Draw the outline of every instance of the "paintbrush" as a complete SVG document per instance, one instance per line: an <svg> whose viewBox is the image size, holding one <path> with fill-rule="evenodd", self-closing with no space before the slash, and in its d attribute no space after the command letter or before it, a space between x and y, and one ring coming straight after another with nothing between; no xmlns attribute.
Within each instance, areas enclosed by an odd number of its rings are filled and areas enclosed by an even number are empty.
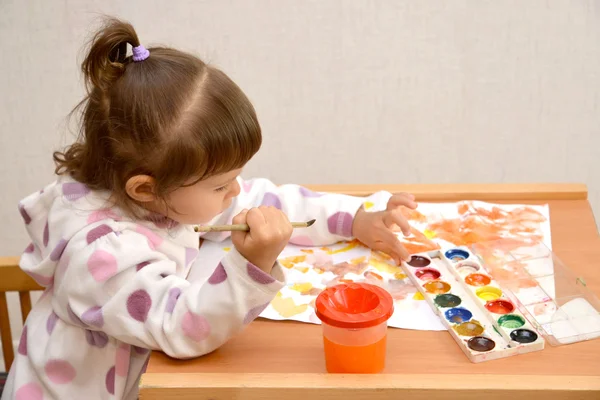
<svg viewBox="0 0 600 400"><path fill-rule="evenodd" d="M231 225L217 225L197 226L193 228L197 232L212 232L235 231L249 231L250 229L247 224L235 224ZM291 224L293 228L304 228L312 226L317 220L313 219L306 222L292 222Z"/></svg>

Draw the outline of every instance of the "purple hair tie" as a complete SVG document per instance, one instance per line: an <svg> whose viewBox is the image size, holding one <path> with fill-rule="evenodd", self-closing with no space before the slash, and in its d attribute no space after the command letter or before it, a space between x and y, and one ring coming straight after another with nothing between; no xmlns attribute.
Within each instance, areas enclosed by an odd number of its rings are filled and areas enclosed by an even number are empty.
<svg viewBox="0 0 600 400"><path fill-rule="evenodd" d="M140 45L136 47L133 47L133 61L136 62L140 62L145 60L149 57L150 53L149 52L143 45Z"/></svg>

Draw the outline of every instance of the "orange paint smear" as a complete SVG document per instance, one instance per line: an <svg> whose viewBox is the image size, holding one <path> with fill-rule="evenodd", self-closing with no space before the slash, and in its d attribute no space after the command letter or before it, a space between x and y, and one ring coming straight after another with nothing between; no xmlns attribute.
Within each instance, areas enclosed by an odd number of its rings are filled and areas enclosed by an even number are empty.
<svg viewBox="0 0 600 400"><path fill-rule="evenodd" d="M547 220L541 213L527 206L517 208L511 211L507 211L495 206L490 210L476 206L471 202L461 202L456 206L461 217L454 219L444 219L427 224L427 229L433 232L437 238L444 240L458 246L467 246L477 243L502 240L500 248L496 247L493 249L481 247L478 252L489 269L495 280L503 282L508 281L514 281L513 285L522 288L534 287L538 284L531 279L523 264L516 262L511 262L507 264L507 260L497 253L514 251L520 247L543 240L543 235L538 226Z"/></svg>
<svg viewBox="0 0 600 400"><path fill-rule="evenodd" d="M372 271L366 271L364 274L365 278L373 278L380 281L383 281L384 279L382 276Z"/></svg>
<svg viewBox="0 0 600 400"><path fill-rule="evenodd" d="M470 202L463 202L457 205L460 218L454 219L444 219L428 224L428 229L435 233L437 237L459 246L517 236L512 243L519 245L514 248L521 246L524 242L543 239L542 235L534 227L545 221L545 217L535 210L528 207L523 207L508 211L495 207L490 210L475 206Z"/></svg>
<svg viewBox="0 0 600 400"><path fill-rule="evenodd" d="M411 227L411 236L407 237L400 235L399 238L402 244L410 254L414 254L424 252L435 250L440 248L440 246L428 238L423 233L416 229Z"/></svg>
<svg viewBox="0 0 600 400"><path fill-rule="evenodd" d="M424 223L427 221L427 217L423 214L416 210L410 209L405 207L401 207L401 212L405 218L409 221L419 222L420 223Z"/></svg>
<svg viewBox="0 0 600 400"><path fill-rule="evenodd" d="M280 264L284 267L289 269L293 268L296 264L303 262L307 259L305 255L301 255L299 256L292 256L281 259L278 260Z"/></svg>

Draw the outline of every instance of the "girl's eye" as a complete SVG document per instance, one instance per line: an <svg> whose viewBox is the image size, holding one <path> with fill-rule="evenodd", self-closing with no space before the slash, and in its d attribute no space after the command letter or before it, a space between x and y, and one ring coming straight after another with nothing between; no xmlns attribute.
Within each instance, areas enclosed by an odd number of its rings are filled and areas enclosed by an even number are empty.
<svg viewBox="0 0 600 400"><path fill-rule="evenodd" d="M219 192L223 191L227 189L227 185L220 187L216 189L215 188L215 192Z"/></svg>

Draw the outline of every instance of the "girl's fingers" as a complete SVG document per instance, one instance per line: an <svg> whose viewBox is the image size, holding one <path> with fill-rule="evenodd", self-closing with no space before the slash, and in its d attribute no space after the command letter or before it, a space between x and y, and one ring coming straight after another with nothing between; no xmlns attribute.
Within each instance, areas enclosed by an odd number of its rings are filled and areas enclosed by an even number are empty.
<svg viewBox="0 0 600 400"><path fill-rule="evenodd" d="M403 206L412 209L417 209L417 204L414 200L414 196L410 194L406 193L394 194L388 201L387 209L390 210Z"/></svg>
<svg viewBox="0 0 600 400"><path fill-rule="evenodd" d="M384 217L384 222L387 227L393 230L394 226L395 225L399 227L405 236L409 236L411 233L411 229L409 223L399 210L393 210L391 211L387 211Z"/></svg>

